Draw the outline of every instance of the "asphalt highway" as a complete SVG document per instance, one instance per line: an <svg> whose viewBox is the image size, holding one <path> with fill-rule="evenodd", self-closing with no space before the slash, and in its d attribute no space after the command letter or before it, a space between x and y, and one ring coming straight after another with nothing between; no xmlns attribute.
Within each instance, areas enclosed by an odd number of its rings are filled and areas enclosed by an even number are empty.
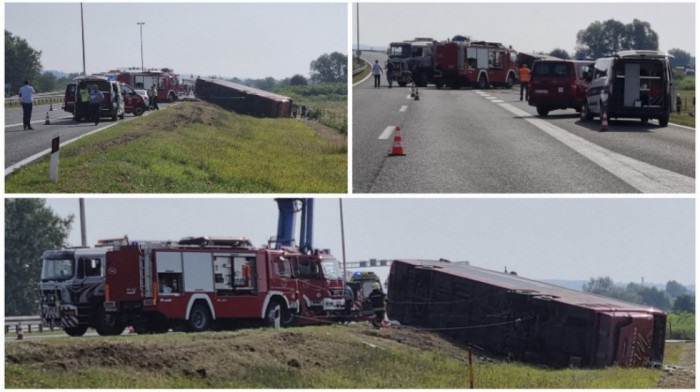
<svg viewBox="0 0 700 392"><path fill-rule="evenodd" d="M411 98L411 88L389 87L382 75L382 88L375 89L372 78L353 86L353 110L352 157L353 193L684 193L694 193L695 159L695 131L690 128L672 125L660 128L654 120L643 126L639 120L628 119L611 120L608 132L600 132L600 121L581 122L575 110L555 110L546 117L538 117L535 109L519 99L519 89L437 89L432 85L418 90L418 100ZM391 156L396 126L400 126L404 156ZM364 57L384 63L385 55L367 52Z"/></svg>

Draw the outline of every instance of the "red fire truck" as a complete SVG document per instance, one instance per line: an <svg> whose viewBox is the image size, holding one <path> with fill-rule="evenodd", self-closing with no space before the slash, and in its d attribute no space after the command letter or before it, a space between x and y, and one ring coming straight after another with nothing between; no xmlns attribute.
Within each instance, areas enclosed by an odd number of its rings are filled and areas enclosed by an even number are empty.
<svg viewBox="0 0 700 392"><path fill-rule="evenodd" d="M183 86L180 81L180 76L174 73L172 69L167 68L159 69L153 69L141 70L141 68L116 69L111 71L108 74L115 75L118 81L129 85L136 89L141 89L150 90L153 85L157 86L158 95L158 99L162 101L166 99L169 103L177 100Z"/></svg>
<svg viewBox="0 0 700 392"><path fill-rule="evenodd" d="M199 237L184 239L176 244L158 243L131 244L108 252L106 258L105 311L111 315L115 333L122 331L125 325L133 325L137 333L162 333L171 328L176 330L203 331L215 325L220 326L244 325L250 322L261 322L271 326L283 326L297 324L317 324L338 317L344 308L342 273L338 261L326 252L318 251L311 254L302 254L290 249L254 248L246 238L217 238Z"/></svg>
<svg viewBox="0 0 700 392"><path fill-rule="evenodd" d="M456 89L468 86L473 86L483 90L491 85L512 88L517 78L517 52L498 43L479 41L471 41L468 37L456 36L451 41L438 44L435 51L435 58L436 86L440 89L444 84Z"/></svg>

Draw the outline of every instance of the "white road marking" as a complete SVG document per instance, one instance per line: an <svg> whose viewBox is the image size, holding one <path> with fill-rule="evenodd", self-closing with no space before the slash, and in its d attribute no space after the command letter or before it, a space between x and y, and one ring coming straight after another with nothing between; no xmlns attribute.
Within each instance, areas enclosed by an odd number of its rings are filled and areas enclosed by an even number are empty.
<svg viewBox="0 0 700 392"><path fill-rule="evenodd" d="M529 113L503 102L500 106L517 116L522 118L614 175L631 186L645 193L691 193L695 191L695 179L633 159L609 150L588 141L548 122L539 118L535 118Z"/></svg>
<svg viewBox="0 0 700 392"><path fill-rule="evenodd" d="M395 126L389 126L385 128L385 129L380 135L378 139L388 139L391 134L395 129Z"/></svg>
<svg viewBox="0 0 700 392"><path fill-rule="evenodd" d="M498 99L496 99L491 102L495 103L502 103L505 101Z"/></svg>
<svg viewBox="0 0 700 392"><path fill-rule="evenodd" d="M414 97L413 97L409 94L407 97L407 99L414 99Z"/></svg>
<svg viewBox="0 0 700 392"><path fill-rule="evenodd" d="M400 112L406 112L408 108L408 106L406 105L402 105L399 111Z"/></svg>

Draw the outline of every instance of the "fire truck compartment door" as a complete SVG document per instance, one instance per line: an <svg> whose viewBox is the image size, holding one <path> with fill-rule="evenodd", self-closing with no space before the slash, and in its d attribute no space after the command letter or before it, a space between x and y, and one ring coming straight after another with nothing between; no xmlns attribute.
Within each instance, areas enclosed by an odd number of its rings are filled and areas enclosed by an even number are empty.
<svg viewBox="0 0 700 392"><path fill-rule="evenodd" d="M167 272L178 273L182 273L182 261L181 252L158 252L156 256L157 264L157 273Z"/></svg>
<svg viewBox="0 0 700 392"><path fill-rule="evenodd" d="M183 252L184 281L184 287L186 292L201 291L209 292L214 291L213 264L212 254L207 252L202 253L198 252Z"/></svg>
<svg viewBox="0 0 700 392"><path fill-rule="evenodd" d="M484 48L478 48L477 51L477 68L481 69L482 68L487 68L488 66L488 49Z"/></svg>

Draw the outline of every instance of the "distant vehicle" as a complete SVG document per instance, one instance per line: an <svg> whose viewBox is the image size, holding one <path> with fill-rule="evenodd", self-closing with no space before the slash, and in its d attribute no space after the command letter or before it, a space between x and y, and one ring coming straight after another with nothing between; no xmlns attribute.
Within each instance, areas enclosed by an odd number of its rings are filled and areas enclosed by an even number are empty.
<svg viewBox="0 0 700 392"><path fill-rule="evenodd" d="M620 52L611 57L597 59L594 66L593 74L588 77L589 83L586 102L581 113L581 120L590 120L595 116L601 116L604 104L607 104L607 118L639 118L644 123L653 118L658 119L661 126L667 126L673 105L674 89L669 60L669 55L659 51L651 50L634 50Z"/></svg>
<svg viewBox="0 0 700 392"><path fill-rule="evenodd" d="M425 87L429 83L434 83L434 49L437 42L431 38L416 38L413 40L408 40L401 42L391 42L387 51L388 57L387 64L392 63L394 74L394 78L399 85L403 87L414 81L417 87Z"/></svg>
<svg viewBox="0 0 700 392"><path fill-rule="evenodd" d="M594 61L554 60L538 60L533 62L529 85L529 106L536 106L539 115L546 116L551 110L572 108L579 112L585 101L588 82L584 77L589 74Z"/></svg>
<svg viewBox="0 0 700 392"><path fill-rule="evenodd" d="M130 68L125 70L117 70L109 71L109 75L115 75L116 79L137 89L141 89L150 90L153 85L157 87L159 101L165 101L172 102L177 100L182 88L179 75L174 73L172 69L167 68L157 69L152 69L141 71L141 69Z"/></svg>
<svg viewBox="0 0 700 392"><path fill-rule="evenodd" d="M135 116L140 116L147 110L148 106L148 100L143 98L143 96L139 94L127 84L121 82L121 90L124 101L125 113L131 113Z"/></svg>
<svg viewBox="0 0 700 392"><path fill-rule="evenodd" d="M90 117L88 95L89 97L89 87L96 84L104 96L100 112L100 117L110 117L114 122L119 118L123 119L125 114L124 107L124 101L119 82L104 76L92 75L77 78L78 82L76 87L75 104L73 115L74 121L79 121L84 118L89 119Z"/></svg>
<svg viewBox="0 0 700 392"><path fill-rule="evenodd" d="M511 89L517 79L517 52L510 48L500 43L480 41L471 41L468 37L456 36L451 41L438 44L435 50L435 72L437 80L436 85L439 89L444 85L457 89L463 87L475 87L479 89L485 89L492 85Z"/></svg>
<svg viewBox="0 0 700 392"><path fill-rule="evenodd" d="M65 92L64 99L63 109L69 113L73 113L74 111L76 95L76 89L77 83L72 82L67 84Z"/></svg>

